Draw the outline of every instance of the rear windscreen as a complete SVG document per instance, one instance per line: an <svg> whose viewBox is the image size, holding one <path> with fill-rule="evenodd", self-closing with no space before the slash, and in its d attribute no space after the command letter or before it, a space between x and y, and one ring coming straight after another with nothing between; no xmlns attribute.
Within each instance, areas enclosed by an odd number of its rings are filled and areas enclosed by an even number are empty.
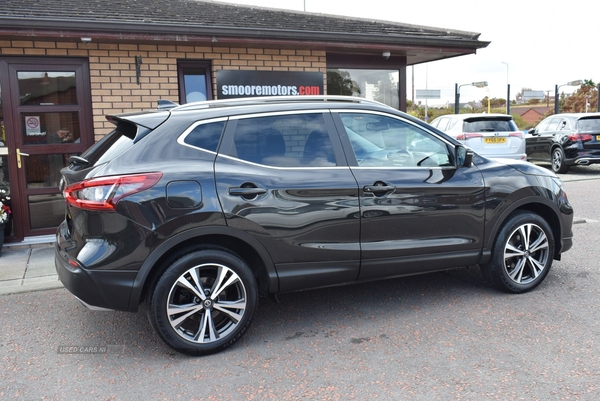
<svg viewBox="0 0 600 401"><path fill-rule="evenodd" d="M577 130L580 132L600 132L600 118L588 118L584 119L580 119L578 122L577 126Z"/></svg>
<svg viewBox="0 0 600 401"><path fill-rule="evenodd" d="M133 144L133 140L127 136L123 135L117 128L105 136L82 154L81 157L85 159L92 165L100 165L113 159L129 148Z"/></svg>
<svg viewBox="0 0 600 401"><path fill-rule="evenodd" d="M503 132L516 131L518 130L516 126L512 120L491 120L487 119L485 120L468 120L464 121L463 128L463 132Z"/></svg>

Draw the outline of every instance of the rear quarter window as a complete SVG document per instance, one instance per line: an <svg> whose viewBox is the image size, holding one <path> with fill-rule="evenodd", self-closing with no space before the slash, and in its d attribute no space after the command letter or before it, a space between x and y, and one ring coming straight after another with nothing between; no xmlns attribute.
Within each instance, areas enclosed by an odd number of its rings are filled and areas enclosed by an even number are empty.
<svg viewBox="0 0 600 401"><path fill-rule="evenodd" d="M187 130L183 137L183 142L187 145L206 150L216 152L225 126L225 120L207 123L201 122L194 125Z"/></svg>

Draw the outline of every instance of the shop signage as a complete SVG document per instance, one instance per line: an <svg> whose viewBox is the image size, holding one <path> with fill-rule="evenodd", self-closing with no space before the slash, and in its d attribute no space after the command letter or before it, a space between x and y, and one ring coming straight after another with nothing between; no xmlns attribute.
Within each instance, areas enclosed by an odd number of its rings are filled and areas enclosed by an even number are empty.
<svg viewBox="0 0 600 401"><path fill-rule="evenodd" d="M218 70L216 75L218 99L226 99L244 97L280 96L324 95L323 73L315 72L260 71Z"/></svg>

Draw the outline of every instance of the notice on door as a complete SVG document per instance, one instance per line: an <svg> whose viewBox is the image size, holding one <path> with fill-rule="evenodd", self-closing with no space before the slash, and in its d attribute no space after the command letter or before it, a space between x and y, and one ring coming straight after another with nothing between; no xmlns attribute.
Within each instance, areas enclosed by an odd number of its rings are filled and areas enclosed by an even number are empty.
<svg viewBox="0 0 600 401"><path fill-rule="evenodd" d="M38 136L45 135L45 131L44 133L41 132L40 125L40 117L38 116L25 116L26 134L28 136Z"/></svg>

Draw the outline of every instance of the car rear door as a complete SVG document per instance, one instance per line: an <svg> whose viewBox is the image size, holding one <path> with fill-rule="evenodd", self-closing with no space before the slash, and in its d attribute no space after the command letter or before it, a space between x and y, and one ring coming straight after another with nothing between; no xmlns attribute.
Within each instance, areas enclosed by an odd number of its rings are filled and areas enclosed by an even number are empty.
<svg viewBox="0 0 600 401"><path fill-rule="evenodd" d="M352 171L358 182L360 193L361 239L362 261L359 279L364 280L381 277L417 273L476 263L481 249L484 226L485 196L482 174L475 166L457 168L454 164L453 147L443 139L409 121L379 112L364 112L340 111L334 118L342 139Z"/></svg>
<svg viewBox="0 0 600 401"><path fill-rule="evenodd" d="M360 220L355 217L359 210L357 183L344 158L343 151L328 110L309 111L263 114L230 118L215 165L216 179L219 197L228 226L249 234L261 243L273 260L279 279L279 292L355 281L358 275L360 256L359 236Z"/></svg>

